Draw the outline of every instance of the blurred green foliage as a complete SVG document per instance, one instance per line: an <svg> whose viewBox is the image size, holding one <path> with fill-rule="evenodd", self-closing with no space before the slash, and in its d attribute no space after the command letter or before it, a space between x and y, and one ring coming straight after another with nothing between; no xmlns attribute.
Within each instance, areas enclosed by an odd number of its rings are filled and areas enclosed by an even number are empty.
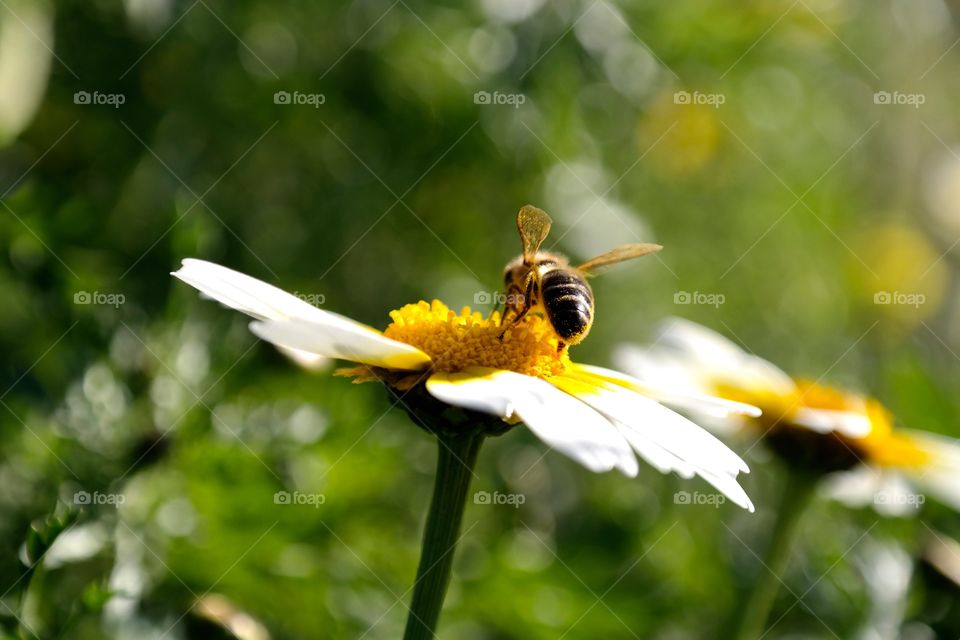
<svg viewBox="0 0 960 640"><path fill-rule="evenodd" d="M414 2L287 3L157 0L7 0L0 9L0 247L0 344L0 633L27 638L214 638L196 599L216 593L257 620L274 638L397 637L404 621L433 467L433 445L377 387L301 371L247 332L245 318L205 301L167 275L184 256L208 258L323 302L323 306L382 328L390 309L425 297L468 306L499 284L502 264L520 250L512 216L527 201L545 208L557 221L549 247L583 258L624 241L660 241L663 254L596 279L598 322L574 358L606 365L616 343L644 341L656 321L677 313L716 328L793 372L873 392L909 425L960 436L956 238L960 232L957 7L938 0L867 0L604 2L479 0L471 4ZM715 638L751 578L770 523L779 474L761 447L751 448L746 486L759 511L674 504L675 491L706 491L706 485L643 470L638 480L591 475L517 429L485 445L475 489L525 494L523 506L470 505L440 636L452 638ZM884 637L884 614L903 610L892 624L910 638L958 637L956 586L916 561L931 536L960 537L957 515L929 502L919 518L889 519L822 501L808 514L796 558L774 610L772 637ZM884 560L918 569L901 599L869 570ZM324 495L318 506L275 504L277 491ZM882 292L924 295L921 305L875 304ZM921 105L877 103L876 92L925 98ZM682 292L722 297L722 305L680 304ZM122 105L94 104L99 96L122 95ZM64 542L31 567L58 535ZM323 104L291 104L319 94Z"/></svg>

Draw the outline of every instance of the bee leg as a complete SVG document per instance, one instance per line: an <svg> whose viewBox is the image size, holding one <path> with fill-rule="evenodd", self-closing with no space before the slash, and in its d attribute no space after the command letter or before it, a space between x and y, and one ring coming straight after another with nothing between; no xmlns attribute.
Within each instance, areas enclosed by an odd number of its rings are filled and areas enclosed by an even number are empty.
<svg viewBox="0 0 960 640"><path fill-rule="evenodd" d="M558 345L557 350L558 353L562 351L566 345L562 340L558 341Z"/></svg>
<svg viewBox="0 0 960 640"><path fill-rule="evenodd" d="M520 321L527 313L530 309L530 307L524 307L512 320L509 325L505 327L498 337L499 340L502 341L505 334L509 329Z"/></svg>
<svg viewBox="0 0 960 640"><path fill-rule="evenodd" d="M506 319L507 315L517 313L517 306L515 301L521 293L517 285L511 283L505 293L497 302L497 310L502 306L502 318Z"/></svg>
<svg viewBox="0 0 960 640"><path fill-rule="evenodd" d="M506 306L501 317L501 324L502 330L498 337L501 342L505 333L513 324L517 315L516 310L510 306Z"/></svg>
<svg viewBox="0 0 960 640"><path fill-rule="evenodd" d="M524 294L523 295L523 307L521 310L503 330L498 337L501 342L507 330L517 323L529 312L532 307L533 293L537 283L533 277L528 276Z"/></svg>

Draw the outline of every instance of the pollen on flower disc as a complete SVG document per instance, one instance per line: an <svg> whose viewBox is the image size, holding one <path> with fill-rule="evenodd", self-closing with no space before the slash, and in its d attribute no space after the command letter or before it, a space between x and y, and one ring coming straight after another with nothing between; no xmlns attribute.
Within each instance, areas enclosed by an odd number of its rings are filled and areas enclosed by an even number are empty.
<svg viewBox="0 0 960 640"><path fill-rule="evenodd" d="M503 331L500 314L495 311L487 318L465 306L458 315L439 300L429 303L423 301L405 306L390 313L392 321L383 334L387 337L414 346L431 356L434 370L452 372L475 366L502 369L542 378L563 373L570 361L565 347L558 351L559 341L548 322L540 316L532 315L508 329L501 340L500 336Z"/></svg>

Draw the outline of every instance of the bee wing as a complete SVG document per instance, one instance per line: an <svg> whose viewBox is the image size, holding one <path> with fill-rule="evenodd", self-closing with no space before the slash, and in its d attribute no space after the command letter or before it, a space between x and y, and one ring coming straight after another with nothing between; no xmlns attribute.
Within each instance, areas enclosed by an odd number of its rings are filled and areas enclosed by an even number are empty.
<svg viewBox="0 0 960 640"><path fill-rule="evenodd" d="M522 241L524 262L532 263L541 245L547 236L552 224L551 218L542 210L531 205L526 205L519 210L517 217L517 225Z"/></svg>
<svg viewBox="0 0 960 640"><path fill-rule="evenodd" d="M660 251L663 247L661 245L650 243L637 243L631 244L623 245L593 258L576 267L580 272L589 273L600 268Z"/></svg>

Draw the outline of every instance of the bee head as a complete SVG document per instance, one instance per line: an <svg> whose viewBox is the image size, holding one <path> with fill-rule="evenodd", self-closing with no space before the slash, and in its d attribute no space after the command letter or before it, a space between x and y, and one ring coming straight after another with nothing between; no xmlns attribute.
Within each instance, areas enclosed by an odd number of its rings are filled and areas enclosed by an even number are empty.
<svg viewBox="0 0 960 640"><path fill-rule="evenodd" d="M504 271L504 285L509 288L510 284L517 283L519 287L523 282L528 271L529 267L524 263L523 256L518 256L506 264Z"/></svg>

